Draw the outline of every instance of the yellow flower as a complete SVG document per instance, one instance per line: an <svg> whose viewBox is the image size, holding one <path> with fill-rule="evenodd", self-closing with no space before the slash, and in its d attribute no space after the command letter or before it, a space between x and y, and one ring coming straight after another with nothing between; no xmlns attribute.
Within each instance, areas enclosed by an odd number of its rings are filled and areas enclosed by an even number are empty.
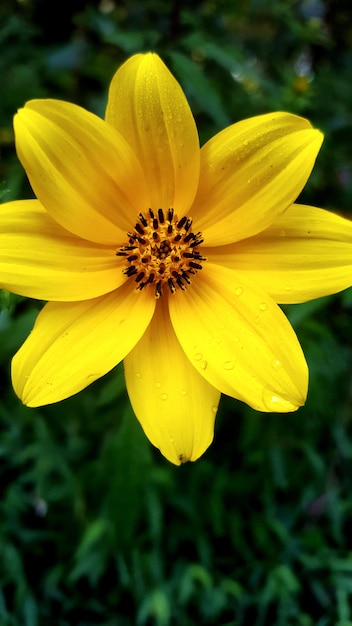
<svg viewBox="0 0 352 626"><path fill-rule="evenodd" d="M15 201L0 207L0 285L15 293L49 301L38 316L33 331L13 359L12 372L14 390L27 406L50 404L77 393L123 360L128 393L134 410L151 442L174 464L198 458L211 443L220 392L241 400L260 411L292 412L306 401L308 375L306 363L295 333L277 303L297 303L341 290L351 285L352 251L352 223L320 209L293 204L310 174L322 140L321 133L300 117L279 111L230 125L200 148L196 126L182 89L156 54L134 55L117 71L111 83L105 121L73 104L52 100L31 100L15 117L16 149L38 200Z"/></svg>

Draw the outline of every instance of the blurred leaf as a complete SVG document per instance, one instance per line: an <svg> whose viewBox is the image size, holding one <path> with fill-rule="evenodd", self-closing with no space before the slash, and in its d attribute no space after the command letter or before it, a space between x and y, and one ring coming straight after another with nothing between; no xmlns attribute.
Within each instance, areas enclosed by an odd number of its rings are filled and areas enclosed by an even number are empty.
<svg viewBox="0 0 352 626"><path fill-rule="evenodd" d="M172 51L170 55L175 74L181 78L185 90L188 94L210 117L220 127L224 127L230 124L230 119L225 109L217 92L207 77L202 66L198 65L180 52Z"/></svg>

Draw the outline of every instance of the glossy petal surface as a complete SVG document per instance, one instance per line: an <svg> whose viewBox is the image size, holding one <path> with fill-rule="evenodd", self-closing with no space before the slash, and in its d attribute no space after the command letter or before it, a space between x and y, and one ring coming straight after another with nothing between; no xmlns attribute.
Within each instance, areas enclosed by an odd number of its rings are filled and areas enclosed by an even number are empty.
<svg viewBox="0 0 352 626"><path fill-rule="evenodd" d="M33 407L56 402L75 394L105 374L121 361L140 339L149 323L155 307L155 301L145 293L137 294L130 289L130 285L123 285L121 288L110 294L92 300L75 303L48 303L38 316L33 331L12 360L12 380L15 391L25 404Z"/></svg>
<svg viewBox="0 0 352 626"><path fill-rule="evenodd" d="M207 263L201 275L194 280L192 287L178 297L170 298L170 316L177 336L191 363L209 383L224 393L242 400L257 410L266 411L286 412L294 410L304 403L306 397L308 377L306 362L294 331L282 312L269 296L246 281L240 273Z"/></svg>
<svg viewBox="0 0 352 626"><path fill-rule="evenodd" d="M202 231L206 244L210 246L228 244L254 235L270 226L296 199L303 188L311 172L323 138L320 132L312 128L307 120L287 113L278 112L248 119L227 128L211 139L201 150L201 172L198 192L192 210L192 216L198 229Z"/></svg>
<svg viewBox="0 0 352 626"><path fill-rule="evenodd" d="M0 206L0 270L2 287L20 295L46 300L61 301L72 301L93 298L112 291L123 284L126 279L122 272L121 265L113 248L93 243L75 236L55 222L36 199L7 203Z"/></svg>
<svg viewBox="0 0 352 626"><path fill-rule="evenodd" d="M150 206L143 172L136 158L123 138L96 116L75 105L55 100L35 100L29 102L19 111L14 120L17 152L36 195L50 215L66 229L80 237L99 243L116 245L124 241L126 232L131 228L141 208Z"/></svg>
<svg viewBox="0 0 352 626"><path fill-rule="evenodd" d="M170 321L166 303L160 301L150 325L138 344L124 360L125 373L127 388L133 409L150 441L159 448L166 458L177 465L183 462L199 458L210 444L213 438L214 424L220 393L205 380L190 363L177 340Z"/></svg>
<svg viewBox="0 0 352 626"><path fill-rule="evenodd" d="M142 166L148 183L151 200L151 208L157 209L161 207L166 210L171 206L181 218L186 213L195 195L199 177L199 143L197 129L190 109L181 87L157 55L149 53L136 55L126 61L116 73L111 83L105 121L121 133L133 150Z"/></svg>
<svg viewBox="0 0 352 626"><path fill-rule="evenodd" d="M233 245L209 249L204 252L211 261L244 273L246 278L259 285L271 295L277 303L298 303L338 292L352 285L352 222L330 212L304 205L293 205L268 229L257 236Z"/></svg>

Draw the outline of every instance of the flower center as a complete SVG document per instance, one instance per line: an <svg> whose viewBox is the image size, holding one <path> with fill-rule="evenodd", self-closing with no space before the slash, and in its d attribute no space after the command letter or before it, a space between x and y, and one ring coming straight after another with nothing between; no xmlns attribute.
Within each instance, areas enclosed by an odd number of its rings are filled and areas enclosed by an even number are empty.
<svg viewBox="0 0 352 626"><path fill-rule="evenodd" d="M128 277L132 277L137 284L136 289L141 290L148 285L154 287L156 299L162 295L165 285L173 295L177 288L184 290L191 284L191 276L196 274L202 267L202 263L207 259L198 252L198 246L203 243L202 234L191 232L192 220L184 215L180 220L171 208L165 212L160 208L156 213L150 209L145 213L140 213L133 231L128 233L129 243L119 248L116 255L125 257L126 267L123 271Z"/></svg>

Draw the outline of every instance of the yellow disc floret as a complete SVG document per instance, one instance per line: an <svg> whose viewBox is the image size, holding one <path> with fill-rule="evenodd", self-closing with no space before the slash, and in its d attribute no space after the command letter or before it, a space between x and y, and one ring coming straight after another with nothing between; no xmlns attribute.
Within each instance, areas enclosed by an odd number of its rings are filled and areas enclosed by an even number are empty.
<svg viewBox="0 0 352 626"><path fill-rule="evenodd" d="M192 220L185 216L179 219L172 208L168 209L166 213L160 207L156 213L150 209L145 213L140 213L133 231L127 234L129 239L128 245L123 246L118 249L117 254L126 258L126 266L123 271L128 277L132 277L137 284L136 289L141 290L147 286L153 286L156 299L162 295L165 284L173 295L177 288L184 290L191 284L191 276L195 274L202 269L202 264L206 259L200 254L198 247L203 243L202 234L191 232Z"/></svg>

